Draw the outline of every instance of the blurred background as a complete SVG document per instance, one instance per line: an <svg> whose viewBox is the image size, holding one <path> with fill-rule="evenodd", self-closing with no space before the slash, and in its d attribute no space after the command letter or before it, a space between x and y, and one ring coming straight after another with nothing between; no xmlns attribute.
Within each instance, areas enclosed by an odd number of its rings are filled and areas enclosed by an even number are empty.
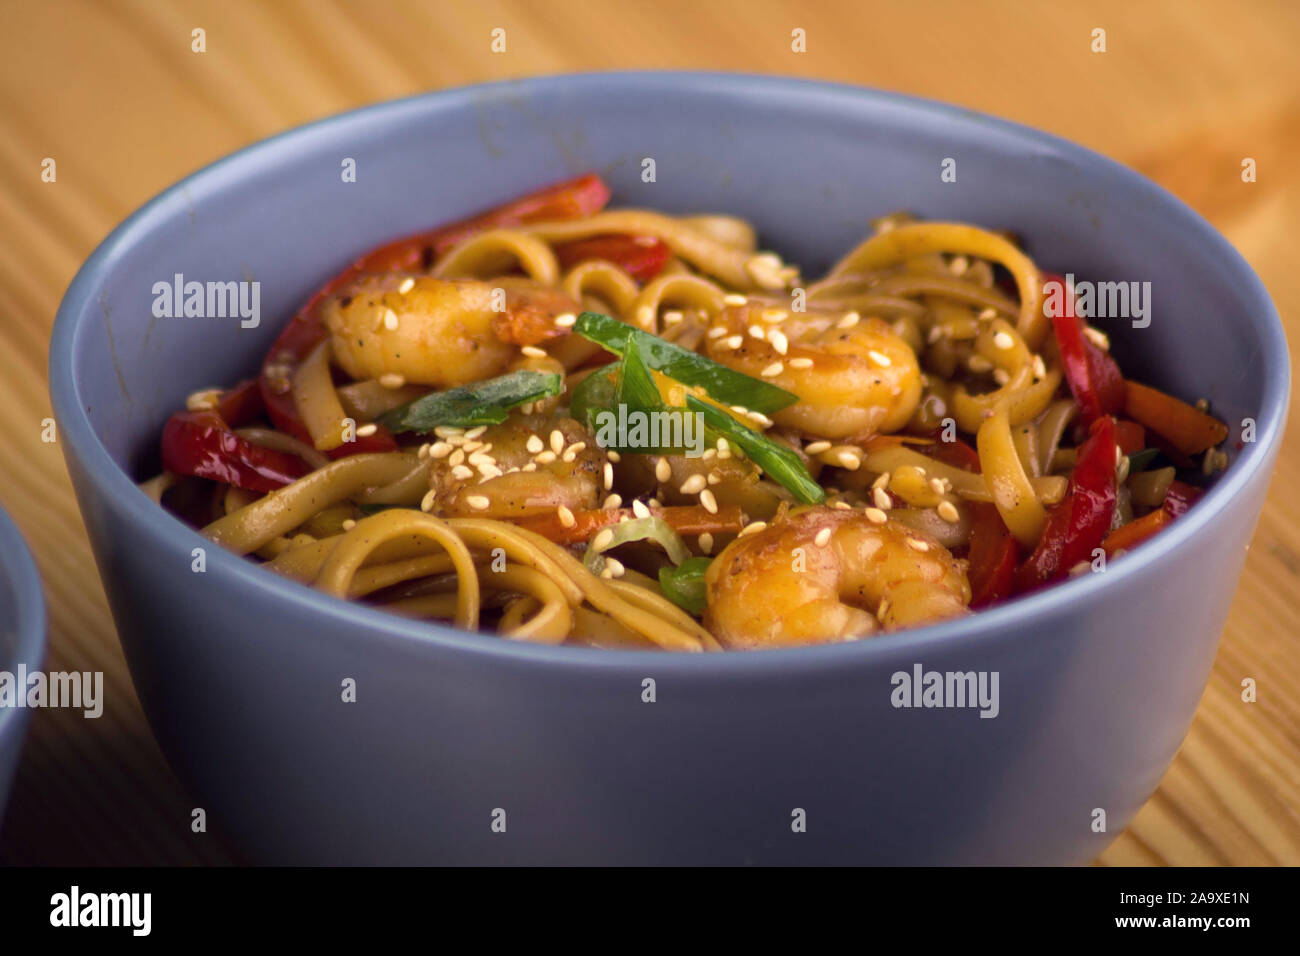
<svg viewBox="0 0 1300 956"><path fill-rule="evenodd" d="M50 415L45 368L49 333L58 302L79 265L115 225L164 186L233 150L298 124L377 101L472 83L547 73L641 68L746 71L824 78L940 99L1048 130L1111 156L1156 180L1205 215L1250 261L1272 292L1292 342L1300 341L1300 275L1291 238L1300 219L1300 3L1277 2L1042 2L986 0L807 2L668 0L421 0L0 0L0 123L0 429L0 500L25 532L44 576L51 621L49 669L104 671L106 708L98 721L73 711L37 710L0 839L0 864L218 864L238 861L219 833L193 834L189 825L193 804L167 768L136 702L57 445L40 442L41 420ZM1283 453L1205 696L1188 740L1155 795L1100 860L1107 865L1300 864L1300 505L1290 492L1300 478L1300 449L1292 439ZM1258 681L1258 703L1241 702L1241 680ZM1256 159L1258 181L1243 184L1240 164ZM45 158L56 159L57 181L41 181ZM495 29L505 30L505 52L489 49ZM806 52L791 51L795 29L805 30ZM1105 30L1105 52L1093 52L1096 29ZM193 51L195 29L203 30L204 52Z"/></svg>

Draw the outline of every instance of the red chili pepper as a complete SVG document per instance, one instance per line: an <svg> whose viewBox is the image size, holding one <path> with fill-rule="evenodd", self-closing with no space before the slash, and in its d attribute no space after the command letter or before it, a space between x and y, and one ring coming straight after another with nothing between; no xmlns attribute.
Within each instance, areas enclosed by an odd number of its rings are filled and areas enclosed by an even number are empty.
<svg viewBox="0 0 1300 956"><path fill-rule="evenodd" d="M1117 498L1115 474L1116 460L1114 425L1110 416L1103 416L1092 424L1089 437L1079 449L1066 494L1062 501L1048 509L1047 525L1035 550L1017 570L1015 579L1017 592L1029 591L1063 576L1080 561L1090 561L1109 530Z"/></svg>
<svg viewBox="0 0 1300 956"><path fill-rule="evenodd" d="M187 412L174 414L165 425L161 439L163 468L174 473L225 482L252 491L269 492L290 483L311 470L305 463L294 455L257 445L236 435L217 413L211 411Z"/></svg>
<svg viewBox="0 0 1300 956"><path fill-rule="evenodd" d="M989 503L972 502L969 507L973 518L968 556L969 564L968 575L972 593L970 606L976 609L1006 598L1013 593L1014 581L1019 553L1015 538L1007 528L995 506Z"/></svg>
<svg viewBox="0 0 1300 956"><path fill-rule="evenodd" d="M1073 395L1082 412L1081 423L1088 426L1102 415L1109 415L1122 410L1125 402L1124 380L1118 366L1108 353L1093 344L1084 333L1085 325L1076 313L1072 289L1067 289L1061 314L1050 317L1059 348L1065 377ZM1065 288L1065 279L1057 274L1043 273L1046 280L1059 282Z"/></svg>
<svg viewBox="0 0 1300 956"><path fill-rule="evenodd" d="M1146 448L1146 430L1142 425L1136 422L1125 420L1116 420L1115 425L1115 439L1123 454L1129 455Z"/></svg>
<svg viewBox="0 0 1300 956"><path fill-rule="evenodd" d="M944 441L941 436L941 430L935 430L934 435L934 443L928 446L921 446L916 449L928 456L951 466L975 473L981 473L981 466L978 452L963 440L954 437L952 441Z"/></svg>
<svg viewBox="0 0 1300 956"><path fill-rule="evenodd" d="M610 196L610 190L598 175L590 173L569 181L558 183L466 219L392 242L369 252L328 281L297 314L273 344L264 361L259 382L266 409L276 427L300 439L311 441L287 386L298 365L326 335L319 310L326 298L343 290L359 276L369 273L400 271L421 271L429 268L440 253L473 234L487 229L553 219L563 220L586 217L603 208ZM390 431L380 426L376 433L344 444L326 454L333 458L364 452L391 451L398 447Z"/></svg>
<svg viewBox="0 0 1300 956"><path fill-rule="evenodd" d="M257 379L247 379L221 393L217 401L216 412L230 429L241 427L258 418L265 410Z"/></svg>
<svg viewBox="0 0 1300 956"><path fill-rule="evenodd" d="M1163 508L1173 519L1182 516L1203 494L1202 490L1178 480L1173 480L1167 490L1165 499L1163 503Z"/></svg>
<svg viewBox="0 0 1300 956"><path fill-rule="evenodd" d="M612 234L596 236L557 245L554 250L560 265L566 270L586 260L605 260L619 266L635 280L643 283L657 276L667 264L672 256L672 249L657 237Z"/></svg>

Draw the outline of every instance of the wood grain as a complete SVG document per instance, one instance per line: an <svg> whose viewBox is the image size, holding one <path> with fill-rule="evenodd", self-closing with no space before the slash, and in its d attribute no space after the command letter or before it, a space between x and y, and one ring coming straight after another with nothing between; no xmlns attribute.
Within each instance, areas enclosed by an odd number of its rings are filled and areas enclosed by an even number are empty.
<svg viewBox="0 0 1300 956"><path fill-rule="evenodd" d="M133 693L58 447L40 442L40 421L50 414L45 369L49 330L59 300L79 264L115 224L161 188L218 156L285 128L374 101L490 79L563 71L629 68L699 68L804 75L910 92L998 114L1079 141L1149 174L1211 219L1253 264L1272 292L1293 341L1300 341L1300 279L1290 238L1300 215L1300 57L1300 6L1287 2L1046 3L1006 2L817 3L737 2L353 2L349 0L232 0L164 3L141 0L8 0L0 5L0 33L7 41L0 82L0 368L7 400L0 404L0 498L31 541L45 579L52 624L49 668L103 670L108 709L96 722L61 711L38 711L0 839L0 863L224 863L235 859L218 834L191 834L188 798L156 748ZM1300 505L1290 491L1300 479L1299 415L1292 414L1288 437L1209 684L1188 739L1157 792L1100 861L1109 864L1299 864L1300 860ZM1258 160L1258 183L1242 184L1239 164L1246 155ZM1259 682L1259 702L1242 703L1239 682L1248 675ZM507 53L489 53L489 33L496 26L507 30ZM190 30L207 30L207 53L191 53ZM57 183L40 181L42 158L57 159ZM1090 31L1107 30L1107 53L1090 52ZM807 53L791 52L791 29L807 30Z"/></svg>

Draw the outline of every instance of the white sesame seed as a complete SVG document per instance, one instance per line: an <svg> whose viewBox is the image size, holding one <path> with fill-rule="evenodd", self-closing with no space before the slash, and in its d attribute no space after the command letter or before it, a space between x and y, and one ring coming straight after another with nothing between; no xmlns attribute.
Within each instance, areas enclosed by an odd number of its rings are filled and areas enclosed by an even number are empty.
<svg viewBox="0 0 1300 956"><path fill-rule="evenodd" d="M378 432L378 425L373 423L367 423L356 428L356 435L359 437L367 437L372 436Z"/></svg>
<svg viewBox="0 0 1300 956"><path fill-rule="evenodd" d="M992 377L995 383L999 385L1007 385L1010 380L1010 375L1004 368L995 368L992 373Z"/></svg>
<svg viewBox="0 0 1300 956"><path fill-rule="evenodd" d="M454 467L463 464L466 456L463 448L457 448L451 452L448 458L448 464Z"/></svg>
<svg viewBox="0 0 1300 956"><path fill-rule="evenodd" d="M945 487L944 480L936 477L937 478L931 478L928 483L931 489L936 493L941 495L945 493Z"/></svg>
<svg viewBox="0 0 1300 956"><path fill-rule="evenodd" d="M727 334L727 328L721 325L717 325L710 328L706 334L709 339L717 339Z"/></svg>
<svg viewBox="0 0 1300 956"><path fill-rule="evenodd" d="M534 455L544 450L545 446L540 437L535 434L529 436L525 444L526 449L529 453Z"/></svg>
<svg viewBox="0 0 1300 956"><path fill-rule="evenodd" d="M714 544L714 539L712 534L707 531L699 535L698 542L699 548L706 555L711 554Z"/></svg>
<svg viewBox="0 0 1300 956"><path fill-rule="evenodd" d="M688 477L680 486L679 491L685 495L693 495L697 493L707 486L707 480L706 476L699 474L695 474Z"/></svg>
<svg viewBox="0 0 1300 956"><path fill-rule="evenodd" d="M888 611L890 605L887 598L882 598L878 605L876 613L878 619L883 620Z"/></svg>
<svg viewBox="0 0 1300 956"><path fill-rule="evenodd" d="M536 455L534 460L536 464L541 465L549 464L555 462L558 457L555 452L547 450Z"/></svg>
<svg viewBox="0 0 1300 956"><path fill-rule="evenodd" d="M350 518L344 520L341 524L341 526L344 531L349 531L356 527L357 523L356 520Z"/></svg>
<svg viewBox="0 0 1300 956"><path fill-rule="evenodd" d="M814 544L819 547L824 547L829 543L831 536L833 530L829 527L825 527L818 531L814 539Z"/></svg>
<svg viewBox="0 0 1300 956"><path fill-rule="evenodd" d="M832 507L838 510L851 510L851 505L842 500L837 500L832 503Z"/></svg>
<svg viewBox="0 0 1300 956"><path fill-rule="evenodd" d="M609 528L604 528L591 540L591 547L594 551L599 552L604 550L609 547L614 538L614 531Z"/></svg>
<svg viewBox="0 0 1300 956"><path fill-rule="evenodd" d="M784 364L780 361L776 361L771 364L762 370L761 377L774 377L780 375L784 370Z"/></svg>
<svg viewBox="0 0 1300 956"><path fill-rule="evenodd" d="M615 493L608 495L602 504L602 508L609 510L615 510L621 507L622 503L621 495Z"/></svg>
<svg viewBox="0 0 1300 956"><path fill-rule="evenodd" d="M392 309L386 309L383 321L384 327L389 331L396 331L399 326L399 322L398 317Z"/></svg>
<svg viewBox="0 0 1300 956"><path fill-rule="evenodd" d="M713 486L719 484L723 480L721 475L718 471L714 470L708 473L706 481L708 485Z"/></svg>
<svg viewBox="0 0 1300 956"><path fill-rule="evenodd" d="M881 367L888 367L892 365L890 358L885 354L877 350L869 350L868 354L871 360L877 365Z"/></svg>
<svg viewBox="0 0 1300 956"><path fill-rule="evenodd" d="M837 459L840 466L852 471L857 470L861 465L861 459L854 449L841 449L837 455Z"/></svg>
<svg viewBox="0 0 1300 956"><path fill-rule="evenodd" d="M888 511L892 506L892 501L889 494L882 488L875 488L873 491L873 500L876 506L883 511Z"/></svg>
<svg viewBox="0 0 1300 956"><path fill-rule="evenodd" d="M570 528L574 527L576 523L576 519L573 513L567 506L560 504L556 509L557 516L562 526L566 528Z"/></svg>
<svg viewBox="0 0 1300 956"><path fill-rule="evenodd" d="M432 510L436 500L436 491L430 489L423 497L421 501L420 507L423 512L428 512Z"/></svg>
<svg viewBox="0 0 1300 956"><path fill-rule="evenodd" d="M813 365L813 361L811 358L803 356L788 359L788 365L793 368L808 368Z"/></svg>
<svg viewBox="0 0 1300 956"><path fill-rule="evenodd" d="M607 568L611 573L612 577L620 577L624 575L626 569L624 565L617 559L611 556L605 559Z"/></svg>
<svg viewBox="0 0 1300 956"><path fill-rule="evenodd" d="M664 313L663 316L664 323L667 325L673 325L681 323L684 319L682 311L672 310Z"/></svg>
<svg viewBox="0 0 1300 956"><path fill-rule="evenodd" d="M891 473L887 471L880 474L874 481L872 485L872 490L883 489L888 486L891 477Z"/></svg>
<svg viewBox="0 0 1300 956"><path fill-rule="evenodd" d="M878 508L872 507L867 507L864 513L868 520L874 524L883 524L888 521L888 517L884 511Z"/></svg>
<svg viewBox="0 0 1300 956"><path fill-rule="evenodd" d="M937 343L944 335L944 331L942 327L935 325L930 328L926 337L927 342L931 344Z"/></svg>
<svg viewBox="0 0 1300 956"><path fill-rule="evenodd" d="M672 469L670 464L665 457L659 457L656 461L654 471L655 477L658 482L665 483L671 480L672 476Z"/></svg>
<svg viewBox="0 0 1300 956"><path fill-rule="evenodd" d="M810 455L815 455L828 450L832 447L831 441L822 440L815 441L807 445L803 450Z"/></svg>
<svg viewBox="0 0 1300 956"><path fill-rule="evenodd" d="M600 571L599 576L604 579L610 579L614 576L611 567L606 566Z"/></svg>
<svg viewBox="0 0 1300 956"><path fill-rule="evenodd" d="M520 470L526 473L536 472L538 467L537 463L534 461L530 461L523 466Z"/></svg>
<svg viewBox="0 0 1300 956"><path fill-rule="evenodd" d="M208 389L191 393L186 400L186 408L190 411L204 411L216 408L222 391L218 389Z"/></svg>
<svg viewBox="0 0 1300 956"><path fill-rule="evenodd" d="M563 450L565 445L565 437L559 429L555 429L550 433L549 440L550 449L558 456Z"/></svg>
<svg viewBox="0 0 1300 956"><path fill-rule="evenodd" d="M1035 379L1041 380L1046 378L1047 372L1043 358L1040 354L1033 355L1032 368Z"/></svg>
<svg viewBox="0 0 1300 956"><path fill-rule="evenodd" d="M749 326L747 330L748 334L755 339L764 340L766 336L766 330L760 325L755 324Z"/></svg>
<svg viewBox="0 0 1300 956"><path fill-rule="evenodd" d="M950 263L950 271L955 275L961 276L969 269L969 261L964 255L959 255L954 257Z"/></svg>
<svg viewBox="0 0 1300 956"><path fill-rule="evenodd" d="M464 429L456 426L436 426L434 430L435 435L439 438L448 439L452 437L463 437L464 433Z"/></svg>
<svg viewBox="0 0 1300 956"><path fill-rule="evenodd" d="M395 389L402 388L405 384L405 379L402 375L395 373L386 373L378 377L378 381L381 386L388 389Z"/></svg>
<svg viewBox="0 0 1300 956"><path fill-rule="evenodd" d="M987 307L978 314L978 319L986 321L991 320L997 316L997 310L991 307Z"/></svg>
<svg viewBox="0 0 1300 956"><path fill-rule="evenodd" d="M462 465L457 465L452 470L452 477L457 480L466 481L474 476L474 471L469 467Z"/></svg>
<svg viewBox="0 0 1300 956"><path fill-rule="evenodd" d="M620 462L621 458L620 454L616 451L611 449L612 450L607 450L606 455L609 461L616 464Z"/></svg>
<svg viewBox="0 0 1300 956"><path fill-rule="evenodd" d="M490 505L490 498L480 495L471 495L466 497L466 502L472 509L479 510L486 510Z"/></svg>
<svg viewBox="0 0 1300 956"><path fill-rule="evenodd" d="M542 358L547 356L547 354L543 349L530 345L521 346L521 353L527 357L538 358Z"/></svg>
<svg viewBox="0 0 1300 956"><path fill-rule="evenodd" d="M972 354L966 362L971 371L978 373L985 373L992 370L993 365L989 360L978 354Z"/></svg>
<svg viewBox="0 0 1300 956"><path fill-rule="evenodd" d="M907 545L914 550L922 553L930 551L930 545L926 542L919 539L908 537L906 540Z"/></svg>
<svg viewBox="0 0 1300 956"><path fill-rule="evenodd" d="M723 437L719 437L716 442L716 448L720 457L725 453L730 453L730 447L727 439Z"/></svg>
<svg viewBox="0 0 1300 956"><path fill-rule="evenodd" d="M415 284L415 280L410 277L406 277L401 283L398 288L399 294L405 295L411 291Z"/></svg>
<svg viewBox="0 0 1300 956"><path fill-rule="evenodd" d="M603 485L605 490L610 490L613 484L614 476L612 464L607 461L603 467Z"/></svg>
<svg viewBox="0 0 1300 956"><path fill-rule="evenodd" d="M857 311L850 311L843 316L837 323L837 327L841 329L847 329L853 327L859 322L861 317Z"/></svg>
<svg viewBox="0 0 1300 956"><path fill-rule="evenodd" d="M778 329L773 329L768 335L768 340L778 354L785 355L788 351L788 338Z"/></svg>
<svg viewBox="0 0 1300 956"><path fill-rule="evenodd" d="M647 500L648 507L652 508L657 508L662 506L662 504L656 497L652 497Z"/></svg>
<svg viewBox="0 0 1300 956"><path fill-rule="evenodd" d="M748 524L738 533L738 537L742 537L747 535L756 533L763 530L767 527L767 522L759 520Z"/></svg>
<svg viewBox="0 0 1300 956"><path fill-rule="evenodd" d="M724 296L723 299L724 304L730 306L742 306L746 305L748 300L744 295L732 293Z"/></svg>
<svg viewBox="0 0 1300 956"><path fill-rule="evenodd" d="M943 501L936 508L937 513L942 520L949 523L956 523L960 520L960 516L954 504L949 501Z"/></svg>
<svg viewBox="0 0 1300 956"><path fill-rule="evenodd" d="M576 325L576 316L571 313L563 313L556 316L554 320L554 324L559 327L566 328Z"/></svg>
<svg viewBox="0 0 1300 956"><path fill-rule="evenodd" d="M1012 349L1015 343L1013 337L1005 331L998 331L994 336L993 341L996 347L1003 350Z"/></svg>
<svg viewBox="0 0 1300 956"><path fill-rule="evenodd" d="M638 499L634 499L632 503L632 511L637 518L646 518L652 516L647 505Z"/></svg>
<svg viewBox="0 0 1300 956"><path fill-rule="evenodd" d="M730 350L739 348L743 343L743 336L738 334L721 340L718 345Z"/></svg>
<svg viewBox="0 0 1300 956"><path fill-rule="evenodd" d="M699 493L699 499L702 506L711 514L716 514L718 509L715 496L712 491L706 488Z"/></svg>
<svg viewBox="0 0 1300 956"><path fill-rule="evenodd" d="M788 317L788 313L783 310L770 308L763 310L761 314L764 321L770 323L779 323Z"/></svg>
<svg viewBox="0 0 1300 956"><path fill-rule="evenodd" d="M1129 457L1125 455L1120 460L1116 476L1117 482L1122 484L1126 481L1129 475L1131 464Z"/></svg>

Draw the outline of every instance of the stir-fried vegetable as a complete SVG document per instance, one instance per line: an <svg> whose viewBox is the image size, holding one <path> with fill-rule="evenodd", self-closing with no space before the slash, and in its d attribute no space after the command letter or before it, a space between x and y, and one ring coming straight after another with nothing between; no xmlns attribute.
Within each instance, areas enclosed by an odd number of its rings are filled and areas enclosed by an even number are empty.
<svg viewBox="0 0 1300 956"><path fill-rule="evenodd" d="M675 567L665 566L658 571L658 579L664 595L676 604L692 614L701 615L707 607L707 591L704 579L705 573L712 562L712 557L690 557Z"/></svg>
<svg viewBox="0 0 1300 956"><path fill-rule="evenodd" d="M574 332L621 356L630 341L635 340L646 365L685 385L702 387L711 398L726 405L736 405L768 415L798 402L798 395L729 368L700 355L606 315L592 312L583 312L573 327Z"/></svg>
<svg viewBox="0 0 1300 956"><path fill-rule="evenodd" d="M566 270L581 262L589 260L602 260L610 262L622 269L639 282L646 282L658 275L672 257L672 249L661 240L652 236L635 236L614 234L597 236L560 244L553 248L559 264Z"/></svg>
<svg viewBox="0 0 1300 956"><path fill-rule="evenodd" d="M287 453L257 445L236 435L215 411L180 412L170 418L164 427L161 444L163 469L173 473L225 482L250 491L269 492L288 484L312 470L299 458Z"/></svg>
<svg viewBox="0 0 1300 956"><path fill-rule="evenodd" d="M968 505L972 516L972 523L968 558L969 562L968 575L971 587L971 608L986 606L1009 596L1013 593L1015 571L1019 553L1016 540L1004 523L996 507L990 503L973 502Z"/></svg>
<svg viewBox="0 0 1300 956"><path fill-rule="evenodd" d="M553 514L511 519L512 523L537 533L555 542L566 546L585 543L604 528L638 519L632 508L611 508L575 512L572 524L566 524ZM720 506L715 514L700 506L669 506L648 508L652 516L661 519L680 535L737 533L746 525L747 517L738 506Z"/></svg>
<svg viewBox="0 0 1300 956"><path fill-rule="evenodd" d="M428 432L439 426L468 427L503 423L510 409L525 403L560 394L563 388L563 377L556 373L545 373L528 370L518 370L499 377L430 394L381 415L377 421L395 432Z"/></svg>
<svg viewBox="0 0 1300 956"><path fill-rule="evenodd" d="M691 556L689 550L680 536L664 518L652 516L641 518L635 518L608 526L595 534L589 541L583 560L588 569L598 573L605 567L604 552L623 544L634 541L652 541L660 545L674 564L680 564Z"/></svg>
<svg viewBox="0 0 1300 956"><path fill-rule="evenodd" d="M1189 404L1156 389L1130 381L1125 383L1126 391L1125 410L1128 415L1167 440L1177 451L1186 456L1195 455L1219 444L1227 438L1228 428L1224 423Z"/></svg>
<svg viewBox="0 0 1300 956"><path fill-rule="evenodd" d="M686 399L688 408L703 415L707 427L740 449L771 478L793 493L802 504L815 504L825 500L825 491L809 474L802 460L796 452L745 426L714 406L688 395Z"/></svg>
<svg viewBox="0 0 1300 956"><path fill-rule="evenodd" d="M1084 322L1076 313L1072 290L1067 290L1063 312L1052 317L1052 325L1059 348L1064 374L1073 395L1082 412L1081 422L1088 426L1100 416L1117 413L1124 407L1124 380L1118 366L1109 354L1087 339ZM1044 277L1065 284L1061 276L1044 273Z"/></svg>

